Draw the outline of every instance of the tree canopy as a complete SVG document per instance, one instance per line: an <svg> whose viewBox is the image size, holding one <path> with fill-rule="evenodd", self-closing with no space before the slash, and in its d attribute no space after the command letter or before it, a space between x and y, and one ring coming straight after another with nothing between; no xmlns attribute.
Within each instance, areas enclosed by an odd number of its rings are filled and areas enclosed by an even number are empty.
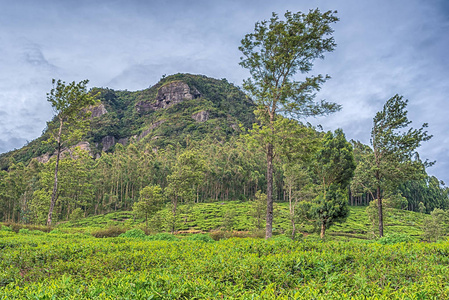
<svg viewBox="0 0 449 300"><path fill-rule="evenodd" d="M269 21L257 22L253 33L246 34L239 48L242 54L240 65L249 70L251 77L244 81L244 88L254 100L258 106L259 122L268 126L268 138L265 143L267 162L267 201L266 238L270 238L272 234L273 206L273 169L274 145L271 140L277 133L274 125L278 114L283 114L298 117L321 115L334 112L340 109L339 105L325 101L314 102L315 94L329 77L321 75L312 76L298 79L293 76L298 73L305 74L312 70L314 60L318 58L324 58L324 53L334 50L336 44L332 36L333 30L330 25L338 21L335 12L329 11L322 14L318 8L306 14L301 12L293 13L288 11L284 14L285 20L281 20L277 14L273 13Z"/></svg>

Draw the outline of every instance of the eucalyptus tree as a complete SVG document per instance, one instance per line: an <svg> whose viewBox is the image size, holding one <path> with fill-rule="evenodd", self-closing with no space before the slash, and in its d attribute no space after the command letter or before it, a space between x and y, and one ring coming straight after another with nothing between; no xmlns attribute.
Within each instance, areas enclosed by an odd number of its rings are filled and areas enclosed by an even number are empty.
<svg viewBox="0 0 449 300"><path fill-rule="evenodd" d="M371 186L369 189L375 188L377 200L379 232L379 236L383 237L383 215L382 204L383 192L395 190L399 184L408 180L419 179L423 178L425 171L424 169L426 164L421 161L416 150L423 142L429 140L432 136L424 129L428 126L426 122L418 129L414 129L410 127L411 121L408 120L406 107L409 100L403 100L403 97L396 94L385 103L382 110L377 113L373 120L373 127L371 133L371 143L372 151L366 151L363 163L357 166L355 180L356 183L371 182Z"/></svg>
<svg viewBox="0 0 449 300"><path fill-rule="evenodd" d="M79 140L86 132L88 127L90 114L87 107L96 104L95 98L87 92L87 88L88 80L84 80L78 83L74 81L67 84L64 81L52 79L53 88L47 95L47 100L51 105L55 113L55 117L54 122L48 122L48 131L50 134L50 142L56 143L56 161L54 173L54 178L53 191L51 195L51 200L47 220L47 225L51 225L52 221L52 216L57 197L58 183L58 170L61 152L64 147Z"/></svg>
<svg viewBox="0 0 449 300"><path fill-rule="evenodd" d="M316 221L319 225L321 230L320 237L324 238L326 229L330 227L333 223L344 221L349 214L347 196L346 190L354 173L356 166L354 161L352 145L347 141L343 132L341 129L337 129L334 133L330 132L326 133L323 138L321 148L316 152L314 162L311 167L317 187L318 196L312 202L310 214Z"/></svg>
<svg viewBox="0 0 449 300"><path fill-rule="evenodd" d="M187 203L193 202L195 198L195 192L203 180L206 168L205 161L202 157L199 152L192 150L186 150L178 156L175 164L172 169L172 174L167 176L168 185L165 190L166 195L171 199L172 217L171 231L174 232L176 223L177 213L177 207L180 201Z"/></svg>
<svg viewBox="0 0 449 300"><path fill-rule="evenodd" d="M145 220L146 229L148 229L148 217L162 208L162 205L164 201L164 197L162 189L159 185L149 185L140 190L139 195L139 201L134 203L133 208L133 212L138 216L144 216Z"/></svg>
<svg viewBox="0 0 449 300"><path fill-rule="evenodd" d="M312 70L315 59L324 57L325 52L333 51L336 45L331 35L333 31L331 24L339 21L334 12L328 11L322 14L317 8L306 14L301 12L293 13L288 11L284 14L285 20L281 20L277 14L273 13L269 21L262 21L255 24L254 33L247 34L241 42L239 49L242 53L240 65L249 70L251 77L245 81L243 86L258 105L259 115L259 121L269 128L270 133L265 142L265 146L267 166L267 201L266 238L270 238L272 234L273 206L273 159L275 155L275 145L272 140L277 133L274 124L278 114L286 114L297 117L320 115L334 112L340 109L339 105L324 101L314 102L315 93L330 76L317 75L298 79L293 76L298 73L305 74Z"/></svg>

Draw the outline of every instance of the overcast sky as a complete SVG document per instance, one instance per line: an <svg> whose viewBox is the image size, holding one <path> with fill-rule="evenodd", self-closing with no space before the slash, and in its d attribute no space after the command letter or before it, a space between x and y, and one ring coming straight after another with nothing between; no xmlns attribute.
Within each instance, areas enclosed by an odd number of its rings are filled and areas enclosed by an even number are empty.
<svg viewBox="0 0 449 300"><path fill-rule="evenodd" d="M328 74L333 78L324 85L317 97L342 104L343 110L329 117L308 120L315 124L322 124L325 130L344 129L348 139L356 139L368 144L373 117L382 107L385 101L397 93L409 99L409 117L415 128L426 122L430 123L428 131L435 136L419 149L421 157L438 161L428 172L449 183L449 134L448 130L449 62L449 0L393 0L261 1L252 0L190 1L131 1L44 1L0 0L0 153L18 148L39 136L53 113L45 94L50 91L52 78L68 81L90 79L89 87L108 87L114 89L141 90L153 85L164 75L184 72L226 79L240 86L249 73L238 65L240 58L238 47L245 34L253 31L255 22L270 18L272 11L282 15L285 11L306 11L318 7L321 11L337 10L340 21L334 26L337 49L316 63L312 73Z"/></svg>

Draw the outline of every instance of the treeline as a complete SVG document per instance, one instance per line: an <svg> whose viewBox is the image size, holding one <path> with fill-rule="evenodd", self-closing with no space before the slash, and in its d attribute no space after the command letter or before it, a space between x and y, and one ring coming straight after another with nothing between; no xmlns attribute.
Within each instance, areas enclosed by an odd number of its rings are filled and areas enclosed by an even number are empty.
<svg viewBox="0 0 449 300"><path fill-rule="evenodd" d="M202 182L195 190L195 201L202 202L208 201L245 200L254 198L255 193L265 185L263 156L259 153L250 151L240 139L236 138L224 143L216 143L205 140L203 145L199 144L193 145L186 149L179 147L168 147L164 149L154 149L150 147L138 149L135 144L124 146L117 144L114 153L104 153L99 159L93 159L86 150L73 149L69 152L65 152L60 162L58 181L58 192L54 215L56 221L68 220L71 214L76 210L82 210L84 216L102 214L118 210L130 210L139 197L139 192L147 185L159 185L164 189L168 185L167 178L171 173L179 155L187 151L195 151L206 164ZM1 220L28 223L45 223L54 177L55 157L43 164L33 159L27 167L23 163L13 164L8 171L0 171L0 202Z"/></svg>
<svg viewBox="0 0 449 300"><path fill-rule="evenodd" d="M60 161L58 182L59 186L54 213L54 222L69 220L74 215L86 216L102 214L119 210L130 210L139 199L141 190L148 186L159 186L165 191L170 184L169 179L175 170L183 170L179 163L179 157L187 152L191 152L203 166L200 183L193 187L194 193L193 202L205 202L235 200L248 201L254 200L258 191L266 192L266 159L263 149L254 145L254 136L246 133L222 143L211 139L190 143L187 148L169 146L163 149L158 149L148 145L138 145L131 143L125 147L117 143L114 152L102 154L100 158L94 159L85 151L77 148L64 152ZM0 220L5 221L24 223L45 224L54 180L55 157L46 164L33 159L28 165L12 163L8 171L0 171ZM317 146L310 152L308 158L295 159L290 155L276 155L274 162L274 201L295 201L300 202L316 195L316 190L320 185L320 179L323 175L321 165L317 163L317 153L323 154L323 145L326 135L312 129L313 133L305 143L313 143ZM435 177L422 174L422 179L403 183L396 189L385 193L387 206L429 213L436 208L449 209L448 188ZM367 192L351 190L351 183L347 190L346 200L351 205L368 205L376 196L376 190ZM351 154L360 168L360 143L352 141ZM180 202L186 201L187 197L181 198ZM163 201L170 203L169 197Z"/></svg>

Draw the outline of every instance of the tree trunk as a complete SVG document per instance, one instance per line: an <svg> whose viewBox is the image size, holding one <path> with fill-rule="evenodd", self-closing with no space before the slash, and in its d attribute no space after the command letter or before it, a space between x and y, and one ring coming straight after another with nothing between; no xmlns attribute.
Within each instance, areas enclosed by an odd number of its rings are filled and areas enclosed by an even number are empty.
<svg viewBox="0 0 449 300"><path fill-rule="evenodd" d="M172 228L171 233L174 234L176 221L176 216L177 202L178 202L176 198L178 196L174 196L175 198L173 204L172 210L173 216Z"/></svg>
<svg viewBox="0 0 449 300"><path fill-rule="evenodd" d="M273 199L272 195L273 189L273 168L272 164L273 158L273 145L270 143L268 143L267 148L267 204L266 227L266 237L264 238L268 239L272 237L272 231L273 211Z"/></svg>
<svg viewBox="0 0 449 300"><path fill-rule="evenodd" d="M295 209L294 205L292 202L292 187L290 184L288 188L289 207L291 221L292 227L292 233L291 237L293 241L295 238L295 217L295 213L294 209ZM285 191L284 194L286 194ZM296 202L295 203L296 205Z"/></svg>
<svg viewBox="0 0 449 300"><path fill-rule="evenodd" d="M145 216L145 227L147 233L148 231L148 214L146 211Z"/></svg>
<svg viewBox="0 0 449 300"><path fill-rule="evenodd" d="M382 204L382 200L380 191L380 187L378 184L377 189L378 206L379 224L379 237L383 237L383 217Z"/></svg>
<svg viewBox="0 0 449 300"><path fill-rule="evenodd" d="M63 121L60 118L60 123L57 140L58 145L57 146L57 155L55 168L54 177L54 184L51 199L50 207L47 220L47 226L51 226L52 222L52 216L57 196L58 180L58 170L60 157L61 149L61 142L60 140L62 132Z"/></svg>
<svg viewBox="0 0 449 300"><path fill-rule="evenodd" d="M325 235L326 226L325 228L325 222L322 222L321 225L321 229L320 238L323 239L324 239Z"/></svg>

